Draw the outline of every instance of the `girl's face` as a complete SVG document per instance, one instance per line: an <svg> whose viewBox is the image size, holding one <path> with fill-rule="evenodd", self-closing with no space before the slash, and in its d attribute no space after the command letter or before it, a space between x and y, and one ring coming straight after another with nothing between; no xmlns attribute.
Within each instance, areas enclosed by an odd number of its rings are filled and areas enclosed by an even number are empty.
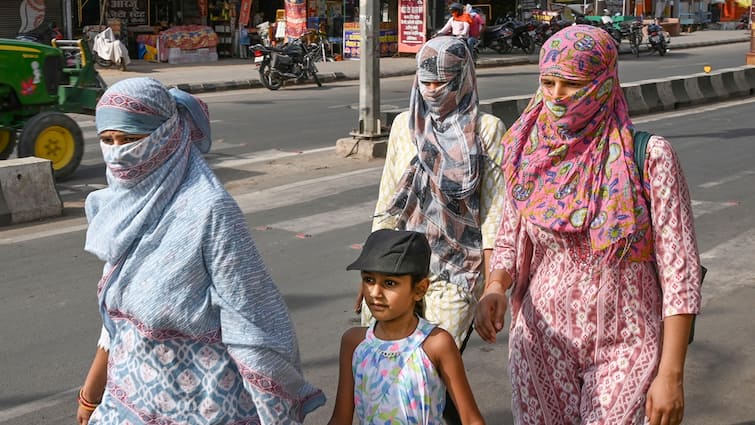
<svg viewBox="0 0 755 425"><path fill-rule="evenodd" d="M545 75L540 77L540 84L543 89L548 92L553 99L564 99L572 96L592 82L591 80L578 80L566 79L550 75Z"/></svg>
<svg viewBox="0 0 755 425"><path fill-rule="evenodd" d="M100 133L99 137L101 142L107 145L115 145L117 146L124 145L136 142L148 136L148 134L131 134L116 130L105 130Z"/></svg>
<svg viewBox="0 0 755 425"><path fill-rule="evenodd" d="M377 321L386 322L413 317L415 304L423 298L427 288L428 279L413 284L412 275L390 275L378 272L361 271L362 288L366 304Z"/></svg>

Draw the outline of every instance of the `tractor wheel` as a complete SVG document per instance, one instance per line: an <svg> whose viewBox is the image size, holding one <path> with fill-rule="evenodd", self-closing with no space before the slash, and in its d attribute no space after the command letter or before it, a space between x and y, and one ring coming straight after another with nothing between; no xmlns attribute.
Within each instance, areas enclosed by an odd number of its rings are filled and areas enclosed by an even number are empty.
<svg viewBox="0 0 755 425"><path fill-rule="evenodd" d="M15 147L16 143L16 134L14 130L4 129L0 129L0 160L7 159L12 153Z"/></svg>
<svg viewBox="0 0 755 425"><path fill-rule="evenodd" d="M82 160L84 149L84 140L81 130L76 122L65 114L58 112L43 112L31 118L25 125L21 131L18 151L19 157L34 156L51 160L56 180L63 180L71 176Z"/></svg>

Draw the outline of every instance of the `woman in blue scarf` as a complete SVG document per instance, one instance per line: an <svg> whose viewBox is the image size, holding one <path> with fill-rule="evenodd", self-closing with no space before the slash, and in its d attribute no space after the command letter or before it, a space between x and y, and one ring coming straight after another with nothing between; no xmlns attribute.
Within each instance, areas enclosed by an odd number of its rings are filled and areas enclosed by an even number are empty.
<svg viewBox="0 0 755 425"><path fill-rule="evenodd" d="M85 204L89 224L85 248L106 263L97 291L104 327L103 334L97 356L79 396L79 421L92 424L150 423L211 424L300 424L306 414L325 403L324 394L303 379L295 333L286 307L250 236L242 212L200 155L209 150L211 140L207 106L199 99L177 89L167 90L160 82L147 78L135 78L119 82L108 89L97 106L96 119L109 187L91 194ZM105 390L100 402L98 391L104 386L104 364L108 364Z"/></svg>

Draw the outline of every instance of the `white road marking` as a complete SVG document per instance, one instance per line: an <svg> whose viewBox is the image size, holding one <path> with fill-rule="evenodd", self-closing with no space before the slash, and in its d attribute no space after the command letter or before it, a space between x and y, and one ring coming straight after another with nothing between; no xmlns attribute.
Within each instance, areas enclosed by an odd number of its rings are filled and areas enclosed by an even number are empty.
<svg viewBox="0 0 755 425"><path fill-rule="evenodd" d="M745 171L735 174L713 182L709 182L699 185L699 187L704 188L710 188L728 183L734 181L741 179L746 178L750 176L755 175L755 171L749 170L745 170Z"/></svg>
<svg viewBox="0 0 755 425"><path fill-rule="evenodd" d="M382 167L368 168L319 178L296 182L264 190L246 193L234 197L245 214L278 208L298 203L311 201L322 197L334 195L347 190L373 185L378 185L382 171Z"/></svg>
<svg viewBox="0 0 755 425"><path fill-rule="evenodd" d="M382 167L375 167L291 183L258 191L239 194L234 197L245 215L288 206L338 194L345 191L379 184ZM357 224L371 220L375 201L371 200L356 206L303 217L270 225L275 228L311 234L324 232ZM57 221L10 230L0 230L0 245L7 245L85 230L87 226L84 217L69 220ZM736 202L717 202L692 200L693 213L696 218L738 205ZM102 189L105 185L90 184L65 186L61 194ZM245 158L244 163L267 160L271 157ZM276 155L289 155L276 151ZM356 217L362 217L360 222ZM31 227L36 231L30 232Z"/></svg>
<svg viewBox="0 0 755 425"><path fill-rule="evenodd" d="M739 288L746 286L755 287L755 248L755 228L750 230L701 254L701 262L708 270L702 289L702 302L703 306L712 300L723 296Z"/></svg>
<svg viewBox="0 0 755 425"><path fill-rule="evenodd" d="M738 202L720 202L702 201L692 200L691 202L693 210L693 214L695 218L721 210L727 208L738 205Z"/></svg>
<svg viewBox="0 0 755 425"><path fill-rule="evenodd" d="M238 157L226 159L211 159L208 161L213 168L234 168L261 162L265 162L288 157L300 155L304 153L320 153L335 150L335 147L325 147L323 148L311 149L306 151L288 152L272 149L271 150L259 151L248 154L240 155Z"/></svg>
<svg viewBox="0 0 755 425"><path fill-rule="evenodd" d="M751 98L740 99L712 104L693 108L686 108L681 110L655 114L633 118L632 121L634 124L666 120L670 118L683 117L687 117L693 114L701 114L716 110L740 106L755 102L755 97L749 97Z"/></svg>
<svg viewBox="0 0 755 425"><path fill-rule="evenodd" d="M383 167L368 168L279 186L267 189L234 196L244 214L250 214L261 211L293 205L340 193L347 190L378 184ZM87 226L86 218L81 217L73 219L56 221L8 230L0 230L0 246L14 244L54 236L86 230ZM374 206L375 201L369 201Z"/></svg>
<svg viewBox="0 0 755 425"><path fill-rule="evenodd" d="M375 206L375 201L369 201L343 208L290 220L278 222L268 225L269 228L286 230L296 233L301 233L312 236L347 227L367 222L371 222Z"/></svg>

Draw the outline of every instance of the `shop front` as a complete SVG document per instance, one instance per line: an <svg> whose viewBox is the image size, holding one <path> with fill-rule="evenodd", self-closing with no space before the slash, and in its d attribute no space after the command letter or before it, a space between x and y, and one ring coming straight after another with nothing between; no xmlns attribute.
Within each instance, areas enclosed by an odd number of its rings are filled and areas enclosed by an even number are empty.
<svg viewBox="0 0 755 425"><path fill-rule="evenodd" d="M360 54L359 0L306 0L306 26L293 29L297 31L315 29L325 33L334 57L346 59L358 59ZM374 0L380 3L379 21L380 35L380 45L379 49L381 56L391 56L397 54L397 21L399 0ZM287 5L286 14L286 20L290 19L289 2L296 2L305 0L286 0ZM292 36L297 36L296 32L286 34Z"/></svg>
<svg viewBox="0 0 755 425"><path fill-rule="evenodd" d="M28 32L46 22L53 23L57 26L62 29L65 24L63 14L63 0L1 0L0 5L0 37L5 38L15 38L20 32Z"/></svg>

